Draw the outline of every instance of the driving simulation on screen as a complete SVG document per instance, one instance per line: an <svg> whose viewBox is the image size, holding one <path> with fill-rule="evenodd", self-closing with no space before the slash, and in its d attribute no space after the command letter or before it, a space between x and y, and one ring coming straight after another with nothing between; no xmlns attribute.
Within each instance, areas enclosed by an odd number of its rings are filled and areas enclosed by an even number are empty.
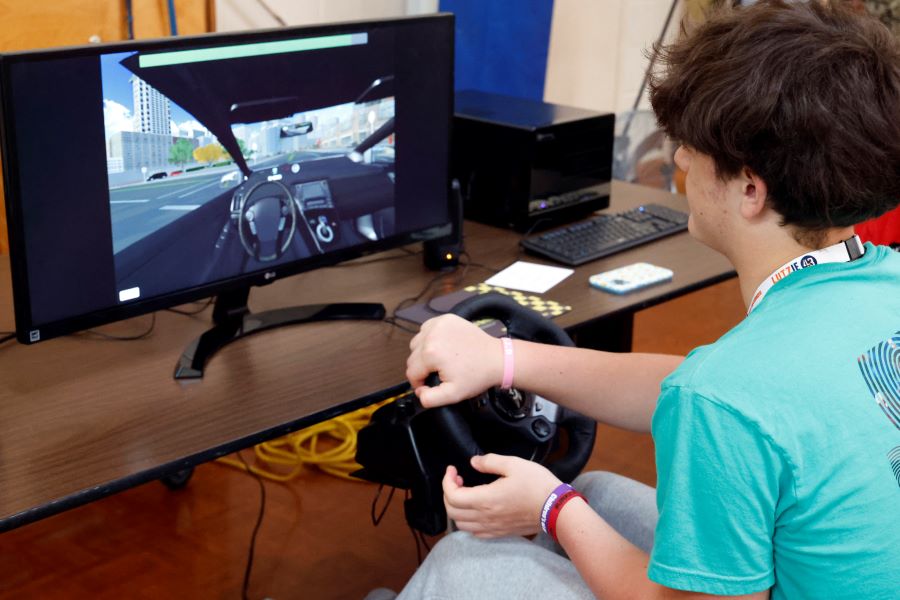
<svg viewBox="0 0 900 600"><path fill-rule="evenodd" d="M100 57L110 218L118 300L122 302L230 277L393 234L396 136L391 57L372 49L367 61L385 65L377 78L367 66L324 99L309 93L301 75L305 66L314 70L322 45L369 46L367 34L346 35L227 46L184 52L106 54ZM291 76L272 78L270 70L259 70L260 60L290 60Z"/></svg>

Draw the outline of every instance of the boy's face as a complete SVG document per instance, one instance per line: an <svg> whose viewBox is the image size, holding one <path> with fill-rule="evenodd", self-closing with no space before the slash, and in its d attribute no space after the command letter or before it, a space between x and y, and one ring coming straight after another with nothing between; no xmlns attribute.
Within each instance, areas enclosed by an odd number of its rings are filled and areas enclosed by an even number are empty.
<svg viewBox="0 0 900 600"><path fill-rule="evenodd" d="M674 159L677 165L686 175L686 192L690 213L688 224L688 230L695 239L714 249L727 255L725 244L728 240L729 226L729 196L732 191L729 182L724 182L716 175L715 164L711 157L683 145L677 149Z"/></svg>

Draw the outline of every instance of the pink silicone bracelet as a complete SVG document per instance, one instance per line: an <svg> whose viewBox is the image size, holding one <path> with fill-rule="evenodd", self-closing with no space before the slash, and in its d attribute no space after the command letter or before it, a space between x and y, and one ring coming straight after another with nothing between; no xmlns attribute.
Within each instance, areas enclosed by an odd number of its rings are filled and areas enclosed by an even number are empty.
<svg viewBox="0 0 900 600"><path fill-rule="evenodd" d="M514 360L512 339L508 337L501 338L503 350L504 360L503 377L502 375L501 389L505 390L512 388L514 369Z"/></svg>

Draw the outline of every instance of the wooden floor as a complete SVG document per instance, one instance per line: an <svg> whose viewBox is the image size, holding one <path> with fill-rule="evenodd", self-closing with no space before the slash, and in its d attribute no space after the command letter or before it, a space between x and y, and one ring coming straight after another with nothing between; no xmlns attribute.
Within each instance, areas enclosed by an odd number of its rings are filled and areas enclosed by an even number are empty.
<svg viewBox="0 0 900 600"><path fill-rule="evenodd" d="M257 480L221 464L200 466L186 488L172 492L159 483L151 483L4 534L0 534L0 598L31 599L95 599L240 598L250 536L260 504ZM311 471L288 484L266 483L267 499L265 517L258 537L249 598L342 600L362 598L369 589L380 586L399 589L417 566L414 540L403 518L399 494L376 529L370 521L370 508L377 486L345 481ZM735 279L640 313L635 320L635 350L679 353L715 340L744 316ZM653 444L649 436L601 427L589 468L611 470L654 485Z"/></svg>

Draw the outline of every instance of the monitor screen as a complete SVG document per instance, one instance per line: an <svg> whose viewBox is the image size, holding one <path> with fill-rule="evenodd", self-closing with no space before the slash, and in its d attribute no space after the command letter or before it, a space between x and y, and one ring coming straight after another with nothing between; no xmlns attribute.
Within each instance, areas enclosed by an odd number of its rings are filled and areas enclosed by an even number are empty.
<svg viewBox="0 0 900 600"><path fill-rule="evenodd" d="M452 16L436 16L18 53L0 56L3 150L17 328L20 341L31 342L273 279L439 234L448 221L449 134L452 115Z"/></svg>

